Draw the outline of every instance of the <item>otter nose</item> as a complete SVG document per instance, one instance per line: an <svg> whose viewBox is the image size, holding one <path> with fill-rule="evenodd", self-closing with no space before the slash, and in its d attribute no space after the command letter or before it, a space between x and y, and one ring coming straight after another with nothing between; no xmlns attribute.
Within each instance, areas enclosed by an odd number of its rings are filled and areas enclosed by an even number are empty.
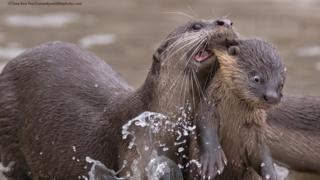
<svg viewBox="0 0 320 180"><path fill-rule="evenodd" d="M280 102L281 98L278 93L272 90L268 90L270 91L266 91L266 92L263 96L264 101L271 104L276 104Z"/></svg>
<svg viewBox="0 0 320 180"><path fill-rule="evenodd" d="M222 26L232 26L233 24L233 22L231 20L227 19L221 19L216 21L217 25Z"/></svg>

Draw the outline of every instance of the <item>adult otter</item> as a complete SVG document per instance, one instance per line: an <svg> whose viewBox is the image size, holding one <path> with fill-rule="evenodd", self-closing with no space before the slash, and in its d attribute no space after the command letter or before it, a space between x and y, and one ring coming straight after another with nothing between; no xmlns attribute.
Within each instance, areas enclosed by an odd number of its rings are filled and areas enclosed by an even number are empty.
<svg viewBox="0 0 320 180"><path fill-rule="evenodd" d="M87 177L89 166L86 161L86 156L100 161L110 169L120 169L125 160L129 161L126 171L130 169L129 165L137 156L136 149L128 150L128 141L123 141L121 135L121 128L129 120L146 111L160 112L171 117L178 116L182 108L188 107L188 117L193 115L193 110L198 101L210 75L215 57L208 49L236 37L229 20L206 21L202 20L188 23L178 28L165 39L154 55L151 69L143 85L135 91L101 59L70 44L58 42L48 43L29 50L8 63L1 74L0 79L0 132L1 162L10 169L5 174L11 179L27 179L32 177L36 179L75 179ZM177 158L175 153L178 147L174 146L170 150L161 153L175 162ZM162 141L171 146L175 139L162 137ZM148 162L141 162L139 168L143 172ZM142 135L138 140L142 141L148 137ZM144 172L141 179L147 177ZM151 153L147 152L142 155L148 155ZM173 117L170 121L176 121Z"/></svg>
<svg viewBox="0 0 320 180"><path fill-rule="evenodd" d="M217 179L246 179L250 177L248 169L252 168L265 179L278 179L277 175L274 169L270 152L265 140L266 132L266 109L276 104L280 101L282 94L281 94L284 81L284 67L276 49L262 40L239 40L239 47L229 47L229 56L226 51L215 51L220 67L207 88L208 96L212 101L207 104L212 109L210 113L201 115L205 116L198 121L198 126L200 130L200 152L201 160L211 158L210 154L217 154L220 148L216 133L218 132L222 148L227 158L228 162L226 169ZM205 166L201 172L210 175L209 179L215 176L216 171L207 170Z"/></svg>

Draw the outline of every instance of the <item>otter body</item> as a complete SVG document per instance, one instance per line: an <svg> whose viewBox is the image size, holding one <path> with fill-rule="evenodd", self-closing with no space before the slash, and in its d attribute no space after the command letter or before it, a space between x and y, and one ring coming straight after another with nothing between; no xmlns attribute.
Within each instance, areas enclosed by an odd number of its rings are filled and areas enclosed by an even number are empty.
<svg viewBox="0 0 320 180"><path fill-rule="evenodd" d="M267 122L267 137L266 139L273 157L275 160L291 169L308 172L312 172L320 174L320 140L319 142L320 134L320 97L290 96L285 96L280 104L268 111Z"/></svg>
<svg viewBox="0 0 320 180"><path fill-rule="evenodd" d="M273 163L269 149L266 143L266 109L280 101L282 88L284 80L284 69L281 59L276 50L268 43L258 40L240 40L238 49L229 48L230 55L225 51L216 51L220 67L207 89L208 97L210 102L206 104L211 107L211 112L204 114L198 123L201 138L200 145L200 157L206 154L201 152L208 152L225 155L228 162L226 167L222 174L218 165L215 172L208 173L212 175L209 179L217 173L222 175L216 176L217 179L236 180L243 179L254 178L251 174L250 168L255 170L263 179L278 179ZM225 158L215 158L219 161ZM215 138L218 134L219 139ZM221 147L224 153L221 153ZM216 141L220 141L221 145Z"/></svg>
<svg viewBox="0 0 320 180"><path fill-rule="evenodd" d="M134 90L105 63L97 57L82 50L71 44L58 42L41 45L26 52L8 64L1 75L1 99L0 103L1 111L0 131L2 163L7 166L12 162L16 162L12 167L11 177L14 177L23 172L25 177L32 172L34 179L43 178L62 178L73 179L87 175L90 166L85 161L86 156L99 160L112 169L118 169L117 162L117 156L110 155L118 150L121 137L117 131L124 122L117 122L116 120L125 120L142 111L142 107L127 112L120 110L122 101ZM139 102L128 101L134 105L138 106ZM103 147L97 149L97 144ZM18 169L22 164L24 169Z"/></svg>
<svg viewBox="0 0 320 180"><path fill-rule="evenodd" d="M152 66L144 84L136 90L131 87L101 59L70 44L58 42L45 44L27 51L10 62L0 76L0 131L1 161L8 169L6 176L11 179L76 179L88 177L88 173L91 168L92 159L100 161L107 169L117 171L122 168L119 176L131 176L135 172L142 172L136 179L146 179L150 172L145 171L154 153L160 157L157 163L167 159L177 163L180 155L176 153L178 147L174 143L177 135L166 134L162 133L155 142L160 142L169 146L168 150L160 149L155 145L149 148L138 146L150 140L146 129L136 129L136 139L135 146L129 148L131 139L122 139L123 128L129 121L145 111L158 112L167 116L168 123L175 123L181 113L181 108L188 110L183 120L189 123L195 108L210 76L215 56L206 50L236 37L229 21L218 20L216 21L198 21L188 23L178 28L165 39L154 54ZM173 170L162 175L163 178L180 177L178 171ZM110 176L109 170L105 175ZM118 173L113 172L114 177ZM183 97L180 90L184 92ZM141 160L136 164L136 160Z"/></svg>

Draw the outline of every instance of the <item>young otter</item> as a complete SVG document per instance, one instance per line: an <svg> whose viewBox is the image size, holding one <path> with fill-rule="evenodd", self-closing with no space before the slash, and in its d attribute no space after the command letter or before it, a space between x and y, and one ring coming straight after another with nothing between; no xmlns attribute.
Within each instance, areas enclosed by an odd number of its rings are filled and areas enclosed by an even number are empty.
<svg viewBox="0 0 320 180"><path fill-rule="evenodd" d="M137 152L141 147L137 146L132 149L128 149L129 142L122 139L121 132L122 126L131 119L146 111L159 112L168 116L171 122L177 121L183 107L188 109L186 120L191 119L194 109L209 78L215 57L208 49L212 49L217 44L229 43L229 39L233 39L237 36L233 31L229 20L206 21L202 20L188 23L178 28L165 39L154 55L151 69L143 85L135 91L115 72L101 59L71 44L58 42L48 43L31 49L9 62L0 75L0 131L1 161L4 166L8 166L7 177L11 179L73 179L86 178L91 165L86 162L90 158L101 161L108 169L118 170L127 160L127 164L124 169L124 174L129 171L134 160L138 158ZM156 151L156 152L177 162L178 157L176 153L178 146L174 145L175 138L165 134L159 139L171 148L167 151ZM145 169L150 159L151 149L143 153L137 168L142 172L141 179L146 179ZM141 132L137 132L137 144L147 141L149 137Z"/></svg>
<svg viewBox="0 0 320 180"><path fill-rule="evenodd" d="M197 124L200 132L200 158L203 165L202 170L202 174L208 174L211 176L204 178L212 179L218 172L220 175L223 162L218 162L225 159L224 152L228 162L225 171L216 179L236 180L248 178L247 171L252 168L265 179L278 179L277 175L274 169L271 156L266 141L266 110L279 102L281 98L282 89L284 81L284 67L280 57L274 47L264 41L252 39L253 40L240 40L238 47L230 47L228 50L230 55L225 51L215 50L220 67L211 81L207 89L208 98L213 101L206 104L211 108L211 113L201 115L205 116L199 120ZM206 159L212 159L211 154L219 154L223 158L213 159L217 161L214 171L207 169L208 164ZM219 141L216 137L220 137L221 147Z"/></svg>

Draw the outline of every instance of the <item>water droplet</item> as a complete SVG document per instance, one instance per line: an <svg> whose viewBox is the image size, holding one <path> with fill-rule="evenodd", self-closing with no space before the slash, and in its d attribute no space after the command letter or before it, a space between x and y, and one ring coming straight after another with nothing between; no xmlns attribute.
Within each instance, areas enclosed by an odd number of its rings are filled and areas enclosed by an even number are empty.
<svg viewBox="0 0 320 180"><path fill-rule="evenodd" d="M76 147L74 146L72 146L73 152L76 152Z"/></svg>
<svg viewBox="0 0 320 180"><path fill-rule="evenodd" d="M170 149L168 147L164 147L163 150L164 151L168 151Z"/></svg>
<svg viewBox="0 0 320 180"><path fill-rule="evenodd" d="M179 154L180 153L184 151L184 148L183 147L179 147L178 150Z"/></svg>
<svg viewBox="0 0 320 180"><path fill-rule="evenodd" d="M266 179L270 179L270 175L268 173L266 176Z"/></svg>

